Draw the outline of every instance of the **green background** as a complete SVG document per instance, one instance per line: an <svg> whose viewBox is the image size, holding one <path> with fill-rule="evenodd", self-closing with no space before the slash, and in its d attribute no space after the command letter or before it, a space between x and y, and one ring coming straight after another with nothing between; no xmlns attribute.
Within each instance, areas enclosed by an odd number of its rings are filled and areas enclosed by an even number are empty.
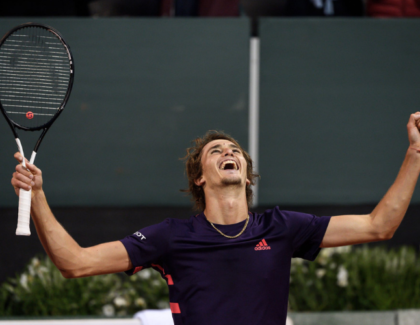
<svg viewBox="0 0 420 325"><path fill-rule="evenodd" d="M187 186L181 160L191 140L211 129L223 130L234 136L246 149L248 144L249 23L247 19L44 19L36 18L37 22L49 24L59 30L71 46L75 59L75 80L73 92L65 110L49 132L41 146L36 163L44 172L45 187L50 204L57 206L186 206L190 201L178 190ZM261 52L260 144L259 171L262 176L259 191L260 205L285 204L355 204L377 202L393 182L408 146L405 126L411 113L420 109L420 22L415 20L321 19L263 19L260 24ZM16 207L17 201L9 181L15 165L12 155L17 149L5 120L0 119L0 162L0 207ZM12 27L31 19L0 19L0 35ZM28 156L35 141L21 131L23 145ZM420 203L420 194L416 191L414 201Z"/></svg>
<svg viewBox="0 0 420 325"><path fill-rule="evenodd" d="M260 193L260 204L338 204L373 203L379 201L395 178L408 147L406 127L410 114L420 110L420 22L413 20L376 20L372 19L324 20L286 20L264 19L260 25L261 43L261 108L260 171L262 175ZM415 202L420 202L420 192L414 194Z"/></svg>
<svg viewBox="0 0 420 325"><path fill-rule="evenodd" d="M66 108L44 139L35 162L43 171L47 196L51 205L61 206L146 205L189 205L189 199L178 190L187 186L183 163L179 159L185 155L187 147L194 138L202 135L209 129L223 130L237 138L243 145L247 147L248 53L248 21L244 19L203 20L139 19L44 19L36 18L37 22L53 26L60 31L70 46L75 59L75 78L73 90ZM11 132L4 119L0 119L0 137L3 141L0 150L2 165L0 173L0 207L16 206L17 200L9 184L15 163L12 156L16 149ZM30 19L0 19L0 34L6 33L8 29ZM28 156L35 140L26 140L21 131L23 145Z"/></svg>

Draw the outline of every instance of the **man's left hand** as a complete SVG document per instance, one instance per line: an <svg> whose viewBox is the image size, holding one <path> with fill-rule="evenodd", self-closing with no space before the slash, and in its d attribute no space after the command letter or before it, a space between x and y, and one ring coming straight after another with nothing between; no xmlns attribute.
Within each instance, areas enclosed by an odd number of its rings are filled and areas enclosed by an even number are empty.
<svg viewBox="0 0 420 325"><path fill-rule="evenodd" d="M416 149L420 150L420 134L419 130L420 128L420 112L415 112L417 113L411 114L411 115L407 125L408 136L410 144L410 146Z"/></svg>

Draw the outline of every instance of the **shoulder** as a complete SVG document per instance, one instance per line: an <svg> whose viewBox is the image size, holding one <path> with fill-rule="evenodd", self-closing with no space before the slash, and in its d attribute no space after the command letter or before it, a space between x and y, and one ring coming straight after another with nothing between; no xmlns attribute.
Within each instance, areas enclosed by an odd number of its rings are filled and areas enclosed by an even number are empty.
<svg viewBox="0 0 420 325"><path fill-rule="evenodd" d="M275 208L267 210L260 214L254 214L256 222L260 224L271 224L275 226L279 226L290 231L296 230L300 228L305 228L311 225L322 223L329 221L329 217L319 217L315 215L301 212L282 210L277 206Z"/></svg>
<svg viewBox="0 0 420 325"><path fill-rule="evenodd" d="M138 230L130 235L127 236L121 240L126 247L129 245L139 246L145 246L150 245L162 247L166 247L172 241L173 235L185 228L186 220L170 218L168 218L160 222L143 228Z"/></svg>
<svg viewBox="0 0 420 325"><path fill-rule="evenodd" d="M192 216L187 219L168 218L161 222L150 226L143 229L144 230L150 230L167 232L176 233L187 231L192 229L194 226L196 220L196 216Z"/></svg>
<svg viewBox="0 0 420 325"><path fill-rule="evenodd" d="M316 216L310 214L299 212L294 211L282 210L277 206L275 207L267 210L260 214L254 214L256 219L261 220L265 220L263 221L270 220L276 222L281 222L281 223L301 221L306 219L315 217Z"/></svg>

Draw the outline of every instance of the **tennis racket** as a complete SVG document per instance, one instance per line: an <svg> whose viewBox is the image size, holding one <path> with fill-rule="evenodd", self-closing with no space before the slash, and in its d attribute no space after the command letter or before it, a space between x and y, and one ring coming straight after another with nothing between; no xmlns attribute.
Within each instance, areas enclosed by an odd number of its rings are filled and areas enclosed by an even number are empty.
<svg viewBox="0 0 420 325"><path fill-rule="evenodd" d="M71 92L74 76L74 64L72 55L69 47L58 32L52 28L41 24L28 23L18 26L9 31L0 41L0 109L12 130L20 153L24 157L22 145L16 129L27 131L42 131L35 145L30 160L32 165L40 145L46 133L62 111L68 100ZM16 235L30 236L30 221L31 191L20 189L19 198L18 221ZM25 159L23 158L22 166L26 168Z"/></svg>

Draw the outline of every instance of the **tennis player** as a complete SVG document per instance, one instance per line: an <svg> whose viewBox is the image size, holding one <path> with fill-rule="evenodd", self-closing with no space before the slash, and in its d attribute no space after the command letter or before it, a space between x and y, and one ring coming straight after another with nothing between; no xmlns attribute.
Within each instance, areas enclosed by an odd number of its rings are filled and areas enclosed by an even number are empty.
<svg viewBox="0 0 420 325"><path fill-rule="evenodd" d="M334 247L391 239L403 218L412 196L420 170L420 134L416 124L420 119L420 112L411 115L407 126L410 145L399 173L394 183L373 211L366 215L346 215L331 217L319 217L307 214L281 210L277 207L260 214L249 212L249 205L252 195L251 186L257 176L252 169L252 162L249 156L234 139L221 133L209 133L204 137L195 141L194 146L187 150L186 165L190 192L201 213L186 220L168 219L161 223L144 228L121 240L86 248L80 247L53 216L42 188L42 172L35 166L27 163L29 171L18 165L12 179L12 184L16 191L32 188L32 216L40 239L48 255L66 279L125 271L130 275L150 266L159 271L166 280L169 287L171 309L175 325L229 325L284 324L286 319L291 258L298 257L313 261L322 247ZM21 160L20 154L16 153L14 158Z"/></svg>

